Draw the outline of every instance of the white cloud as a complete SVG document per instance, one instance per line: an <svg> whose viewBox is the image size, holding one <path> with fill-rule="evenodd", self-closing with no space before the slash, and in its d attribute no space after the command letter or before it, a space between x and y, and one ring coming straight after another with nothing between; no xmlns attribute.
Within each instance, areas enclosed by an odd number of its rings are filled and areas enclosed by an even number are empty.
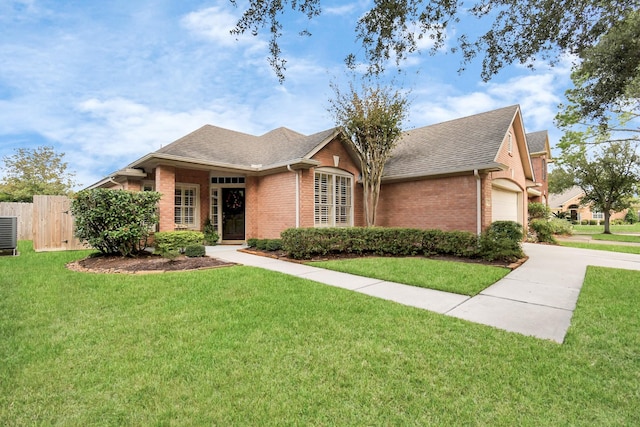
<svg viewBox="0 0 640 427"><path fill-rule="evenodd" d="M242 45L253 45L258 44L258 47L264 47L264 43L259 37L248 34L231 35L231 31L235 26L240 16L235 15L227 8L219 6L214 6L189 13L181 19L181 24L194 34L208 40L225 47L232 47Z"/></svg>

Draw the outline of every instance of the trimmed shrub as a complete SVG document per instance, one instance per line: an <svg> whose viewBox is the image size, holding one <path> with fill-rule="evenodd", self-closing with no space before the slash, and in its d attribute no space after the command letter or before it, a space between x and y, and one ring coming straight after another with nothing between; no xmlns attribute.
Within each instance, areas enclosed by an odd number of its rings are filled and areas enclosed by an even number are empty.
<svg viewBox="0 0 640 427"><path fill-rule="evenodd" d="M536 233L537 241L541 242L552 243L557 243L553 235L553 228L550 223L550 222L545 219L538 218L531 221L530 224L531 229Z"/></svg>
<svg viewBox="0 0 640 427"><path fill-rule="evenodd" d="M491 261L495 260L516 261L524 256L521 245L523 237L522 231L522 227L519 223L512 221L496 221L480 236L480 257Z"/></svg>
<svg viewBox="0 0 640 427"><path fill-rule="evenodd" d="M72 203L71 211L75 218L75 233L78 238L104 254L118 254L124 256L131 256L144 249L153 226L158 223L157 204L161 196L159 192L133 192L121 190L103 189L81 190L76 196Z"/></svg>
<svg viewBox="0 0 640 427"><path fill-rule="evenodd" d="M634 224L638 222L639 220L638 213L633 209L628 209L627 213L625 214L624 221L630 224Z"/></svg>
<svg viewBox="0 0 640 427"><path fill-rule="evenodd" d="M554 218L549 221L553 234L558 235L573 235L573 227L571 223L565 219Z"/></svg>
<svg viewBox="0 0 640 427"><path fill-rule="evenodd" d="M257 238L249 238L251 239L247 239L247 246L250 248L255 248L257 244L258 240Z"/></svg>
<svg viewBox="0 0 640 427"><path fill-rule="evenodd" d="M214 226L208 217L204 225L203 230L204 240L204 244L210 246L216 246L219 240L219 236Z"/></svg>
<svg viewBox="0 0 640 427"><path fill-rule="evenodd" d="M266 239L258 239L256 243L256 249L261 250L267 250L267 244L268 240Z"/></svg>
<svg viewBox="0 0 640 427"><path fill-rule="evenodd" d="M204 245L190 245L185 248L185 255L188 257L204 257L206 254L206 249Z"/></svg>
<svg viewBox="0 0 640 427"><path fill-rule="evenodd" d="M588 220L588 225L598 225L598 220L594 219L590 219L592 220Z"/></svg>
<svg viewBox="0 0 640 427"><path fill-rule="evenodd" d="M474 257L478 255L478 240L475 234L461 231L445 232L438 230L426 230L401 228L351 227L352 228L294 229L285 230L282 234L282 247L291 258L303 259L335 253L373 254L377 255L410 256L418 254L433 255L448 255Z"/></svg>
<svg viewBox="0 0 640 427"><path fill-rule="evenodd" d="M168 231L166 232L158 232L154 234L155 242L155 251L163 256L172 254L173 252L184 253L186 248L186 247L194 245L202 245L204 240L204 236L202 232L192 231Z"/></svg>
<svg viewBox="0 0 640 427"><path fill-rule="evenodd" d="M266 245L266 250L271 251L278 251L282 249L282 243L280 239L268 239Z"/></svg>
<svg viewBox="0 0 640 427"><path fill-rule="evenodd" d="M546 205L542 203L537 202L533 202L528 204L528 213L530 219L548 219L551 214L550 208Z"/></svg>

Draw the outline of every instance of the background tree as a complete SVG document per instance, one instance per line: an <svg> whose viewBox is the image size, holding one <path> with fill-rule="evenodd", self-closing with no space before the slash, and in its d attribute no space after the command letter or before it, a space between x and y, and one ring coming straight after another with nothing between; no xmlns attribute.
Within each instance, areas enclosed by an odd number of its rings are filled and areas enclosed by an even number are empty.
<svg viewBox="0 0 640 427"><path fill-rule="evenodd" d="M362 176L366 222L369 227L375 225L376 215L381 182L385 164L402 133L402 123L406 116L408 102L404 94L379 85L369 86L364 82L359 92L352 82L347 93L342 93L336 84L332 84L335 94L335 98L330 100L329 110L335 118L336 125L341 128L358 157Z"/></svg>
<svg viewBox="0 0 640 427"><path fill-rule="evenodd" d="M604 213L604 233L610 234L610 217L612 212L618 212L630 207L632 198L637 192L640 179L640 157L637 153L637 146L629 141L616 141L593 148L583 143L582 145L574 144L572 155L566 155L560 167L567 176L573 176L573 184L577 185L586 193L580 202L585 205L589 204Z"/></svg>
<svg viewBox="0 0 640 427"><path fill-rule="evenodd" d="M32 202L34 195L69 195L76 184L73 178L75 174L67 171L67 163L63 161L64 153L56 153L52 146L42 146L34 149L18 148L14 155L3 157L5 176L0 179L0 198L5 201Z"/></svg>
<svg viewBox="0 0 640 427"><path fill-rule="evenodd" d="M364 60L372 73L382 72L392 58L399 64L410 54L419 50L419 41L426 37L432 40L431 53L444 47L448 35L455 32L458 36L456 43L452 43L452 50L463 53L463 66L478 55L483 55L482 78L487 80L505 66L517 62L530 65L539 58L555 62L564 53L580 56L584 50L590 47L619 22L623 22L640 7L638 0L563 0L542 2L535 0L481 0L469 3L447 0L375 0L371 9L358 20L355 28L356 38L362 43ZM232 33L238 34L249 32L255 35L266 29L270 34L270 63L282 81L286 62L280 55L279 40L283 33L283 24L285 13L301 14L310 20L322 13L320 0L248 0L242 16ZM463 19L474 19L491 24L488 30L476 37L454 26ZM347 57L347 65L353 66L359 61L354 53ZM308 28L300 28L298 34L309 36ZM230 0L231 4L238 5L237 0ZM299 22L296 18L286 22ZM473 25L474 31L481 25Z"/></svg>

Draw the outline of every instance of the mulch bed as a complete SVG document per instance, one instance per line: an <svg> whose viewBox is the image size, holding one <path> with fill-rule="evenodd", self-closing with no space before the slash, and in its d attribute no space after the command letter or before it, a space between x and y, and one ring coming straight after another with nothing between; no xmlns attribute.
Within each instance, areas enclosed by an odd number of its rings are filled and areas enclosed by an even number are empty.
<svg viewBox="0 0 640 427"><path fill-rule="evenodd" d="M156 273L199 270L213 268L235 265L231 263L207 256L203 257L194 257L192 258L181 256L171 260L147 252L143 252L134 257L110 256L95 255L84 259L67 264L67 268L75 271L105 273L126 273L133 274Z"/></svg>

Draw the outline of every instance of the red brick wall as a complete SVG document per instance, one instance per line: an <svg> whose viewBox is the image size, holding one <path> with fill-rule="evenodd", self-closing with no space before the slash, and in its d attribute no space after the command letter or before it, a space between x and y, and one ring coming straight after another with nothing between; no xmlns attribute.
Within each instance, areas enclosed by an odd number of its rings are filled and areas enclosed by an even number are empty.
<svg viewBox="0 0 640 427"><path fill-rule="evenodd" d="M363 185L356 182L360 174L359 166L351 157L341 141L335 139L328 144L311 158L321 162L320 167L328 167L340 169L350 173L353 177L353 220L355 226L364 226L363 201ZM301 200L301 218L301 227L314 227L314 187L315 169L313 168L304 172L302 179L304 191ZM333 156L339 156L339 162L336 168Z"/></svg>
<svg viewBox="0 0 640 427"><path fill-rule="evenodd" d="M247 203L248 210L247 214L249 226L246 232L247 238L278 238L283 230L296 226L296 174L288 171L281 173L261 177L251 180L251 185L247 184L247 192L252 194ZM255 204L249 208L249 202Z"/></svg>
<svg viewBox="0 0 640 427"><path fill-rule="evenodd" d="M183 184L197 184L199 187L199 230L202 230L205 222L209 215L210 207L210 200L209 179L210 175L209 171L182 169L175 169L175 182Z"/></svg>
<svg viewBox="0 0 640 427"><path fill-rule="evenodd" d="M174 204L175 182L175 167L171 166L160 165L156 167L155 174L155 184L156 190L162 194L159 204L159 217L160 215L159 231L170 231L174 230Z"/></svg>
<svg viewBox="0 0 640 427"><path fill-rule="evenodd" d="M537 202L544 203L548 205L548 183L547 162L547 158L546 154L536 156L531 158L534 171L535 179L536 183L543 184L539 187L535 187L535 190L542 192L541 196L535 196L530 199L531 202Z"/></svg>
<svg viewBox="0 0 640 427"><path fill-rule="evenodd" d="M509 130L512 136L512 149L509 153L508 146L508 135L506 135L497 157L498 162L508 166L508 170L490 173L492 180L503 178L511 181L518 185L522 191L521 201L522 201L520 212L522 213L519 221L527 230L528 206L528 199L526 189L526 182L525 173L520 154L520 144L526 144L526 142L518 140L518 133L514 131L512 125Z"/></svg>
<svg viewBox="0 0 640 427"><path fill-rule="evenodd" d="M377 212L377 226L393 226L426 229L459 230L477 232L476 220L477 216L476 179L472 173L468 175L384 184L381 189L380 199Z"/></svg>

